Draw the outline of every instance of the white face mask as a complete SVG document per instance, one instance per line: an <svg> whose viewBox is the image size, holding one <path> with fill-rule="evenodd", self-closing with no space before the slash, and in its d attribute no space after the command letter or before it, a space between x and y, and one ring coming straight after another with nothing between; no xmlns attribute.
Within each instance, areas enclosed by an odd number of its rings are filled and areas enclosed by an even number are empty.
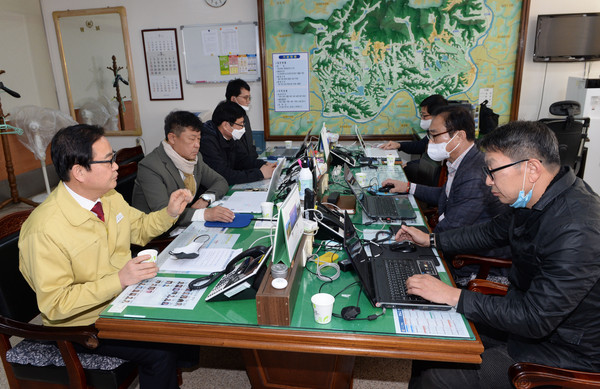
<svg viewBox="0 0 600 389"><path fill-rule="evenodd" d="M244 127L240 129L236 129L232 130L232 137L234 140L238 140L242 138L245 133L245 127Z"/></svg>
<svg viewBox="0 0 600 389"><path fill-rule="evenodd" d="M425 120L421 119L420 122L420 128L426 131L428 130L431 124L432 120L432 119Z"/></svg>
<svg viewBox="0 0 600 389"><path fill-rule="evenodd" d="M247 106L243 105L238 103L238 106L239 104L241 108L242 107L247 113L250 109L250 106L249 105Z"/></svg>
<svg viewBox="0 0 600 389"><path fill-rule="evenodd" d="M435 161L442 161L449 158L451 153L460 145L460 141L453 150L449 151L445 150L447 146L457 134L455 134L448 142L442 143L433 143L430 141L427 149L427 153L430 158Z"/></svg>

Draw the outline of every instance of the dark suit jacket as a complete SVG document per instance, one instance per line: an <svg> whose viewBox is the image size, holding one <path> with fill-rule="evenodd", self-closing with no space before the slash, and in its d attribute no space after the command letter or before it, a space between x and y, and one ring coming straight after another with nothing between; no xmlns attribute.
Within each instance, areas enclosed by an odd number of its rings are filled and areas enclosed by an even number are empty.
<svg viewBox="0 0 600 389"><path fill-rule="evenodd" d="M245 126L245 134L240 141L247 153L250 158L254 159L258 158L258 154L255 147L254 142L252 130L250 121L248 116L244 114Z"/></svg>
<svg viewBox="0 0 600 389"><path fill-rule="evenodd" d="M139 162L137 175L133 191L132 206L146 213L158 210L167 206L171 193L178 189L186 188L179 171L166 153L161 142L159 146ZM196 197L207 191L213 192L218 200L228 191L229 187L226 180L203 162L202 156L198 153L198 161L194 169L194 175L198 186ZM190 223L195 209L187 207L178 220L177 225L185 225Z"/></svg>
<svg viewBox="0 0 600 389"><path fill-rule="evenodd" d="M216 125L210 120L203 124L200 150L206 164L207 164L226 179L229 185L258 181L265 179L259 168L267 162L259 159L250 157L244 147L241 141L230 140L226 140L219 131Z"/></svg>
<svg viewBox="0 0 600 389"><path fill-rule="evenodd" d="M446 197L446 185L439 187L433 187L421 185L416 185L415 198L433 205L437 204L439 214L444 214L444 219L437 224L435 232L439 232L486 221L507 210L508 206L504 205L492 194L490 189L485 183L485 177L481 167L484 165L484 155L475 145L466 154L456 171L449 195Z"/></svg>

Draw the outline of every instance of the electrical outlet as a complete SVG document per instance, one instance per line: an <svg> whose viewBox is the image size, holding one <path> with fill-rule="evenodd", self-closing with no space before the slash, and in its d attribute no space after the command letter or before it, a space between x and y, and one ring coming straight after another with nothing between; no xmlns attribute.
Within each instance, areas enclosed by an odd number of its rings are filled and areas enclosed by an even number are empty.
<svg viewBox="0 0 600 389"><path fill-rule="evenodd" d="M135 142L136 142L136 146L140 146L142 141L143 140L139 137L136 137Z"/></svg>

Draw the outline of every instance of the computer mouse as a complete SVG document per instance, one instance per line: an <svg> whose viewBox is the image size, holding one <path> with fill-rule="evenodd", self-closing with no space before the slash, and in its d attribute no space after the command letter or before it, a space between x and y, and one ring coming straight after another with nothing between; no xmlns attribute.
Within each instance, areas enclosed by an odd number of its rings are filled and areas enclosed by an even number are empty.
<svg viewBox="0 0 600 389"><path fill-rule="evenodd" d="M416 247L413 242L406 241L402 241L404 242L399 242L391 243L389 247L391 251L399 251L405 253L409 253L414 252L416 251Z"/></svg>
<svg viewBox="0 0 600 389"><path fill-rule="evenodd" d="M388 184L384 186L383 186L378 189L379 192L387 193L395 186L392 184Z"/></svg>

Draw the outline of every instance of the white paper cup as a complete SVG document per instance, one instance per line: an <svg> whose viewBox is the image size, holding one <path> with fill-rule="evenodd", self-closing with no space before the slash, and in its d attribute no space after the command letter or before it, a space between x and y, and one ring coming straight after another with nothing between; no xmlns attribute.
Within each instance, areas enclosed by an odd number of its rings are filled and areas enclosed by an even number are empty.
<svg viewBox="0 0 600 389"><path fill-rule="evenodd" d="M358 183L361 187L368 187L367 174L363 172L359 172L355 174L355 177Z"/></svg>
<svg viewBox="0 0 600 389"><path fill-rule="evenodd" d="M391 154L388 154L386 157L388 167L393 168L395 164L395 159L396 159L395 155Z"/></svg>
<svg viewBox="0 0 600 389"><path fill-rule="evenodd" d="M152 262L156 263L158 254L158 251L153 249L147 249L140 251L138 254L138 256L146 255L150 255L151 256L150 259L143 261L144 262Z"/></svg>
<svg viewBox="0 0 600 389"><path fill-rule="evenodd" d="M261 205L262 217L264 218L271 219L273 216L273 206L274 206L273 202L262 202Z"/></svg>
<svg viewBox="0 0 600 389"><path fill-rule="evenodd" d="M312 296L311 300L314 312L315 321L320 324L327 324L331 321L333 306L335 299L333 296L327 293L319 293Z"/></svg>
<svg viewBox="0 0 600 389"><path fill-rule="evenodd" d="M285 148L290 149L292 148L292 142L291 140L287 140L286 142L285 140Z"/></svg>

